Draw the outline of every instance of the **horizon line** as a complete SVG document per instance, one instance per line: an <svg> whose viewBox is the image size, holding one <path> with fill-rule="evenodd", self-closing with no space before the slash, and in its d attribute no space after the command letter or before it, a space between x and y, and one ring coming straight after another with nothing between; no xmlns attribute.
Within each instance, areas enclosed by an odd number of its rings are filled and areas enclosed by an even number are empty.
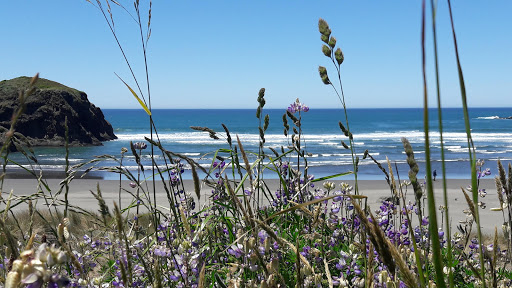
<svg viewBox="0 0 512 288"><path fill-rule="evenodd" d="M153 108L150 110L255 110L258 108L251 108L243 107L239 108L235 107L223 108L206 108L202 107L196 108L186 108L183 107L179 108ZM389 109L423 109L423 107L353 107L351 108L347 108L348 110L355 109L378 109L382 110ZM508 107L484 106L470 106L469 109L507 109L512 108L512 106ZM105 108L99 107L103 110L144 110L140 107L132 108L115 108L109 107ZM318 110L343 110L343 108L316 107L312 108L309 109ZM286 108L280 107L275 108L273 107L267 107L264 109L273 110L286 110ZM464 107L447 106L449 107L442 107L442 109L461 109ZM429 109L439 109L436 107L429 107Z"/></svg>

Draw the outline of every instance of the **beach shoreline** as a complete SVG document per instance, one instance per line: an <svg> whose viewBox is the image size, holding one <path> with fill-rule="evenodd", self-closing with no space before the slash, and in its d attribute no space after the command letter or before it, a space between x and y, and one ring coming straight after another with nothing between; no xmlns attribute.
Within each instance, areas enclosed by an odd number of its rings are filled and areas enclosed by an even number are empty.
<svg viewBox="0 0 512 288"><path fill-rule="evenodd" d="M73 179L69 185L68 199L70 204L89 211L99 211L98 202L91 193L97 191L98 184L106 204L113 209L113 202L119 202L119 192L121 188L121 207L127 207L135 198L131 195L136 193L136 188L131 188L130 181L108 180L88 178L84 179ZM480 208L480 214L482 231L486 234L492 234L496 226L501 234L502 216L501 212L491 211L490 208L500 206L496 191L494 179L480 179L480 189L485 189L489 195L479 200L485 203L485 209ZM447 179L447 186L450 218L452 229L456 229L460 222L467 218L463 211L469 209L461 188L465 189L470 183L470 179ZM391 196L389 186L385 180L359 180L358 185L360 195L368 196L367 203L373 212L378 209L382 200ZM39 191L44 191L48 195L46 191L35 178L26 179L14 178L5 178L3 188L3 197L7 199L11 191L17 196L25 196L33 194ZM156 204L164 210L169 209L169 202L161 181L156 182ZM437 206L444 205L444 201L441 180L434 181L434 192ZM201 196L198 207L203 207L209 200L211 193L211 188L203 184L201 188ZM61 187L61 179L45 179L54 196ZM183 180L185 190L195 197L193 180ZM264 180L272 192L279 188L279 181L275 179ZM153 188L152 180L142 184L146 191L150 191L149 196L152 202ZM406 188L407 200L414 200L414 194L411 186ZM28 210L28 204L24 203L12 208L17 211ZM332 180L338 188L340 182L345 182L352 186L356 183L352 180L345 181L339 180ZM42 199L37 202L38 209L46 209ZM315 188L321 187L323 182L316 182ZM64 200L64 191L57 197ZM438 208L438 217L445 217ZM5 204L1 204L1 209L5 208ZM414 214L411 218L416 217Z"/></svg>

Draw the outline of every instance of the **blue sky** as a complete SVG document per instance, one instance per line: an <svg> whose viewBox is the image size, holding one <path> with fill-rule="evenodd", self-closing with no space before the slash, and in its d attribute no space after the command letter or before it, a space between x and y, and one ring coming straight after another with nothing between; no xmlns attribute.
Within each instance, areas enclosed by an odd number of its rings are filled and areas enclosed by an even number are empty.
<svg viewBox="0 0 512 288"><path fill-rule="evenodd" d="M148 55L153 108L255 108L258 90L266 87L267 108L285 108L297 98L314 108L341 107L331 87L323 85L318 76L318 65L326 66L334 78L334 69L321 51L322 44L317 28L318 18L325 18L346 57L342 67L342 78L348 107L422 107L421 51L420 42L421 1L402 0L391 1L174 1L154 0L152 15L152 34L148 46ZM0 79L9 79L38 72L41 76L87 92L90 101L102 108L139 108L138 104L114 73L118 74L134 87L134 82L110 31L99 11L84 0L20 0L3 2L0 9L1 42L0 49ZM466 79L469 105L475 107L512 107L512 39L511 0L491 1L453 0L454 16L462 63ZM438 32L443 105L447 107L460 107L461 103L446 1L439 1ZM123 10L113 9L116 31L141 82L145 79L139 35L136 24ZM434 105L433 65L428 65L429 92ZM428 61L433 61L432 44L428 41ZM121 1L129 8L133 7L131 2ZM427 26L428 35L431 39L431 26Z"/></svg>

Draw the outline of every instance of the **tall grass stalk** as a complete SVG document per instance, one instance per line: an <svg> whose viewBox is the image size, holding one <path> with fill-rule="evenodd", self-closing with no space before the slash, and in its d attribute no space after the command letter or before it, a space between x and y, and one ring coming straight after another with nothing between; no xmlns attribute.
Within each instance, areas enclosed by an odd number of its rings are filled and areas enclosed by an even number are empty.
<svg viewBox="0 0 512 288"><path fill-rule="evenodd" d="M460 61L456 36L451 5L451 1L448 0L448 6L452 31L459 80L464 117L465 129L467 137L468 151L471 168L472 195L474 204L475 214L475 220L477 227L477 231L479 243L478 250L479 248L480 268L482 279L482 287L486 287L485 278L485 271L483 249L483 243L480 223L479 208L476 204L478 201L478 185L476 167L476 152L472 138L469 117L465 84L462 68Z"/></svg>
<svg viewBox="0 0 512 288"><path fill-rule="evenodd" d="M68 215L68 211L69 203L68 199L69 189L69 185L70 179L68 179L70 175L69 166L69 134L68 119L66 115L65 120L65 170L66 180L64 184L65 186L65 204L64 217L65 219Z"/></svg>
<svg viewBox="0 0 512 288"><path fill-rule="evenodd" d="M136 3L135 7L136 11L140 35L141 44L143 52L144 65L145 71L146 83L148 100L149 116L150 138L153 142L153 130L154 124L152 115L151 94L149 76L146 47L148 42L151 35L151 21L152 1L150 0L149 5L148 17L147 28L147 32L145 37L143 34L143 30L141 22L139 1L134 2ZM155 177L152 177L153 191L153 203L154 207L157 207L156 202L156 181ZM154 146L155 145L151 144L151 148L152 170L154 173L156 164L154 160Z"/></svg>
<svg viewBox="0 0 512 288"><path fill-rule="evenodd" d="M446 248L448 265L449 287L453 287L454 283L452 267L453 267L453 262L450 221L449 212L449 207L447 189L446 175L445 154L443 135L443 126L441 102L440 82L439 75L439 65L437 43L437 31L436 27L437 9L437 1L431 0L430 2L431 6L432 22L433 43L435 64L436 89L437 99L437 105L438 123L440 138L440 150L442 170L442 180L444 204L444 212L446 213L445 232L447 239L447 250Z"/></svg>
<svg viewBox="0 0 512 288"><path fill-rule="evenodd" d="M144 29L142 25L141 13L139 0L133 2L135 10L135 17L121 4L117 1L110 1L114 4L125 10L136 23L138 28L138 32L143 53L144 69L144 74L146 85L147 101L139 82L125 52L114 28L114 19L111 6L107 0L107 9L104 8L100 0L96 0L96 5L90 0L86 0L100 10L121 52L139 92L140 98L134 90L122 79L118 76L123 83L125 84L132 94L138 101L148 115L149 121L151 153L151 167L154 174L157 169L160 173L160 170L156 164L154 146L154 137L156 136L159 142L158 132L152 117L151 94L147 56L147 45L151 35L152 1L149 1L147 20L147 27ZM156 209L156 177L151 178L152 183L153 201L150 206ZM154 224L156 227L159 215L154 214ZM165 155L162 154L166 165L168 165ZM176 209L176 208L171 205L171 209ZM110 17L106 17L108 13ZM176 211L173 212L177 215Z"/></svg>
<svg viewBox="0 0 512 288"><path fill-rule="evenodd" d="M438 232L437 217L436 210L437 210L434 197L432 176L429 134L429 122L428 99L427 87L426 68L425 35L425 17L426 11L425 4L425 0L422 0L422 35L421 39L422 45L422 69L423 81L424 119L425 149L426 183L429 220L429 234L432 247L433 262L436 274L437 284L440 288L446 287L444 279L442 255L441 254L441 247Z"/></svg>
<svg viewBox="0 0 512 288"><path fill-rule="evenodd" d="M348 116L341 76L341 65L345 59L342 51L339 47L335 50L334 50L337 40L333 35L331 38L331 30L325 20L319 18L319 31L321 34L321 40L328 45L323 45L322 51L326 57L330 58L336 70L337 79L339 84L339 92L329 78L325 67L321 66L319 68L320 77L325 85L331 85L342 105L345 119L346 131L343 131L349 139L352 162L355 182L354 188L355 194L359 194L357 173L359 160L355 151L355 145L350 128ZM345 144L345 148L347 148Z"/></svg>

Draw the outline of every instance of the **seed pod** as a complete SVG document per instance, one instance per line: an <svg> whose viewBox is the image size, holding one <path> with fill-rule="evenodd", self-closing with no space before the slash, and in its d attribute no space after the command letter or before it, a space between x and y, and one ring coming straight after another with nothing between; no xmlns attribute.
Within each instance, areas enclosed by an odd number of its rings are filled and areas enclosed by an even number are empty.
<svg viewBox="0 0 512 288"><path fill-rule="evenodd" d="M330 80L326 74L325 76L321 77L322 82L326 85L330 85L331 84Z"/></svg>
<svg viewBox="0 0 512 288"><path fill-rule="evenodd" d="M232 145L232 141L229 130L228 129L226 125L224 124L222 124L223 127L226 133L227 137L228 144L231 146Z"/></svg>
<svg viewBox="0 0 512 288"><path fill-rule="evenodd" d="M325 35L322 34L321 36L321 40L325 43L328 43L329 41L329 37Z"/></svg>
<svg viewBox="0 0 512 288"><path fill-rule="evenodd" d="M324 19L320 18L318 23L319 31L321 34L326 36L329 37L331 33L331 29L329 27L327 23ZM327 41L326 43L328 43Z"/></svg>
<svg viewBox="0 0 512 288"><path fill-rule="evenodd" d="M298 121L298 118L293 115L293 114L288 111L286 112L289 118L295 123L299 122Z"/></svg>
<svg viewBox="0 0 512 288"><path fill-rule="evenodd" d="M269 240L269 238L266 238L264 241L263 245L265 252L268 252L270 249L271 244Z"/></svg>
<svg viewBox="0 0 512 288"><path fill-rule="evenodd" d="M348 137L349 133L348 135L348 131L344 126L340 120L339 122L339 126L342 131L344 134L344 135Z"/></svg>
<svg viewBox="0 0 512 288"><path fill-rule="evenodd" d="M64 228L65 226L61 223L60 222L57 228L57 232L59 241L60 241L64 242L65 238L64 237Z"/></svg>
<svg viewBox="0 0 512 288"><path fill-rule="evenodd" d="M327 75L327 71L325 67L321 66L319 66L318 70L323 83L327 85L331 84L331 83Z"/></svg>
<svg viewBox="0 0 512 288"><path fill-rule="evenodd" d="M318 69L320 76L322 76L327 75L327 71L325 67L321 66L320 65Z"/></svg>
<svg viewBox="0 0 512 288"><path fill-rule="evenodd" d="M331 50L327 45L323 45L322 47L322 51L323 53L326 57L330 57L331 55Z"/></svg>
<svg viewBox="0 0 512 288"><path fill-rule="evenodd" d="M264 131L266 131L268 127L269 123L269 116L267 113L264 120Z"/></svg>
<svg viewBox="0 0 512 288"><path fill-rule="evenodd" d="M258 94L260 98L263 98L265 93L265 88L261 88L259 91L259 94Z"/></svg>
<svg viewBox="0 0 512 288"><path fill-rule="evenodd" d="M335 37L331 37L329 40L329 41L328 45L333 49L336 45L336 39Z"/></svg>
<svg viewBox="0 0 512 288"><path fill-rule="evenodd" d="M70 236L70 235L69 231L67 227L64 227L63 229L63 233L64 239L68 240Z"/></svg>
<svg viewBox="0 0 512 288"><path fill-rule="evenodd" d="M344 60L344 56L342 51L339 47L335 52L335 57L338 64L339 65L341 65L342 64Z"/></svg>

